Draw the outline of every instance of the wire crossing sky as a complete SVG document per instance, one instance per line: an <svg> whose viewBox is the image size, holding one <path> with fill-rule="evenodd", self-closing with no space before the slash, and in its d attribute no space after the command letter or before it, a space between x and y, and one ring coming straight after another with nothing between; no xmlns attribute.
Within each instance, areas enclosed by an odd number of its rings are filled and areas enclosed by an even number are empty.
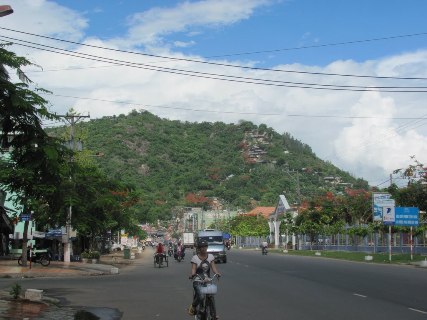
<svg viewBox="0 0 427 320"><path fill-rule="evenodd" d="M427 1L413 0L406 3L397 0L357 1L326 0L232 0L146 1L60 0L19 0L11 4L15 13L1 18L0 41L8 49L31 60L35 65L24 70L33 82L32 87L48 89L53 94L47 95L52 111L63 114L71 108L95 118L128 113L133 109L144 109L164 118L198 122L204 121L234 123L244 120L266 125L281 133L288 132L297 139L309 145L319 157L375 185L388 181L390 173L409 164L413 155L422 163L427 163L426 95L427 91Z"/></svg>

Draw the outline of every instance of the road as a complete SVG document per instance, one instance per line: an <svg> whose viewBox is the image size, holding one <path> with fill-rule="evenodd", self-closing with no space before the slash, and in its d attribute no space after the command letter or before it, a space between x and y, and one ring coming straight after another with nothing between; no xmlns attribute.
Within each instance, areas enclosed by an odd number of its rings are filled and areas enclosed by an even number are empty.
<svg viewBox="0 0 427 320"><path fill-rule="evenodd" d="M221 320L234 319L246 319L251 320L266 319L330 320L377 319L398 320L427 319L427 269L405 266L358 263L327 259L320 257L301 257L278 254L269 254L263 257L260 251L232 250L228 254L228 263L217 265L223 276L218 286L217 307ZM66 305L99 307L106 312L105 319L154 319L171 320L190 319L186 312L192 298L191 283L188 279L190 252L184 261L179 263L171 259L169 267L153 268L152 250L148 248L134 266L122 269L120 275L65 279L22 279L21 284L24 288L44 289L49 296L60 298ZM14 279L1 279L0 287L5 289Z"/></svg>

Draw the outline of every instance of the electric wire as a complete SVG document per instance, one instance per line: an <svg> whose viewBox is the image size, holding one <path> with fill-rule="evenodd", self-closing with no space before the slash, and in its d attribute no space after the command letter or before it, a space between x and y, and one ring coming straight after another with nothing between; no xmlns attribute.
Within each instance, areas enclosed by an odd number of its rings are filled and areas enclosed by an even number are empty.
<svg viewBox="0 0 427 320"><path fill-rule="evenodd" d="M129 104L137 106L140 106L144 108L158 108L165 109L182 110L196 112L218 113L225 114L259 115L266 116L278 116L282 114L276 113L266 113L244 112L238 112L219 110L215 110L199 109L180 107L175 107L162 105L151 105L139 103L128 101L110 100L93 98L73 96L69 95L64 95L48 93L41 93L41 95L47 95L66 98L86 100L105 102L112 103L125 104Z"/></svg>
<svg viewBox="0 0 427 320"><path fill-rule="evenodd" d="M362 78L385 79L410 80L427 80L427 77L404 77L382 76L362 75L348 74L330 73L318 72L314 72L291 70L275 69L251 67L229 64L208 61L184 58L172 57L164 56L124 50L92 45L46 36L12 29L3 27L0 27L1 29L13 32L47 39L57 41L68 43L76 45L94 48L116 52L132 54L136 55L152 57L169 60L190 62L220 66L236 68L243 69L258 70L276 72L291 73L315 75L330 76L349 77ZM421 33L419 34L413 34L416 35L425 34Z"/></svg>
<svg viewBox="0 0 427 320"><path fill-rule="evenodd" d="M353 119L380 119L401 120L427 120L427 115L420 117L382 117L362 116L350 116L330 115L318 115L298 114L288 114L285 116L292 117L315 118L332 118Z"/></svg>
<svg viewBox="0 0 427 320"><path fill-rule="evenodd" d="M347 76L364 77L385 78L397 79L404 80L402 79L409 80L413 80L415 79L419 80L423 80L427 79L427 78L410 78L388 77L382 77L366 76L352 75L332 74L312 73L308 73L311 74L334 75L341 76ZM281 71L286 72L288 71L280 70L269 69L255 68L249 68L252 69L259 70L259 69L263 70L274 71ZM180 60L180 59L168 57L156 56L156 57L176 60ZM391 119L416 119L420 120L419 118L388 118ZM312 117L338 117L336 116L323 116L320 115L316 116L309 116ZM260 79L255 79L253 80L262 81L268 81L270 80ZM343 117L346 118L367 118L365 117ZM187 72L191 72L193 71L184 70L180 70L178 71ZM196 61L190 60L193 62L197 62L204 63L201 61ZM302 115L287 115L290 116L304 116ZM327 45L319 45L319 47L325 46ZM217 75L213 74L216 76L225 76L223 75ZM243 67L237 66L233 66L236 67L242 68ZM416 126L418 127L423 125L425 124L423 124ZM392 37L390 38L395 38L400 36L395 36L397 37ZM199 110L205 112L207 111L205 110ZM384 182L380 184L380 185L388 181L388 180ZM280 50L287 50L285 49L277 49ZM58 50L62 50L64 49L60 49L56 48ZM194 109L190 109L190 110L195 111ZM302 50L305 47L301 47ZM109 49L107 48L103 48L107 50ZM335 45L336 44L329 44L331 45ZM365 40L368 41L372 41L370 40ZM317 85L315 84L310 84L313 85ZM422 119L421 120L426 120L424 119L426 118ZM353 42L349 42L347 43L351 43ZM340 44L344 44L346 43L342 43ZM318 46L314 46L312 47L316 47ZM126 62L124 63L128 63L130 62ZM232 66L234 65L230 65L228 66ZM337 44L336 45L339 45L339 43ZM0 29L2 29L1 26ZM103 59L102 56L101 59ZM416 35L418 34L413 34ZM358 42L360 41L355 41ZM294 48L297 49L299 48ZM289 71L292 72L294 71ZM306 72L301 72L304 73ZM405 88L407 87L402 87Z"/></svg>
<svg viewBox="0 0 427 320"><path fill-rule="evenodd" d="M400 38L403 38L419 36L423 36L427 35L427 32L420 32L422 33L417 33L401 35L392 36L375 38L358 40L349 41L333 43L313 45L294 47L288 48L276 49L257 51L237 53L226 54L206 57L204 58L218 58L235 56L248 55L266 53L271 53L287 51L301 50L303 49L320 48L334 46L339 46L343 45L370 42L388 40Z"/></svg>
<svg viewBox="0 0 427 320"><path fill-rule="evenodd" d="M344 91L363 92L370 91L396 93L427 93L427 87L392 87L372 86L368 87L360 86L341 85L321 84L295 82L245 77L203 72L161 67L108 58L87 54L74 52L69 50L35 43L27 41L4 36L0 36L2 38L10 39L26 43L30 43L31 45L13 42L14 44L41 50L88 60L104 62L125 66L161 72L217 80L242 83L261 85L283 87L320 90ZM394 90L398 88L402 90ZM405 89L412 89L410 90L403 90ZM35 47L35 45L40 47ZM54 50L59 50L59 52Z"/></svg>

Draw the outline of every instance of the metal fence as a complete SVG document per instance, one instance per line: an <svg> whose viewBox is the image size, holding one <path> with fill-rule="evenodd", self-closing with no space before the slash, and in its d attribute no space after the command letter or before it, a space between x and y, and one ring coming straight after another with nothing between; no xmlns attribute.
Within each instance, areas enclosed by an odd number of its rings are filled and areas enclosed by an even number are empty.
<svg viewBox="0 0 427 320"><path fill-rule="evenodd" d="M296 235L294 243L290 242L286 245L288 249L301 250L319 250L344 251L374 253L389 253L388 234L380 232L371 234L365 237L354 235L344 234L328 235L318 235L315 239L311 239L309 235ZM402 253L411 254L411 241L409 233L393 233L391 239L391 249L392 253ZM265 241L270 243L268 238L262 237L254 237L234 236L234 246L245 248L259 248L261 243ZM427 255L427 238L422 237L413 237L412 242L412 254L418 254ZM280 239L279 247L284 247L284 235Z"/></svg>

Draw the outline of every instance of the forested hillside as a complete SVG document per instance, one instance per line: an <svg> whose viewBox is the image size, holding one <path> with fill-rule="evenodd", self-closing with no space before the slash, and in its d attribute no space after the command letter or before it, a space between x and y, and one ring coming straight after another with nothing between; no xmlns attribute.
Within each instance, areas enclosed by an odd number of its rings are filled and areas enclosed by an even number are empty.
<svg viewBox="0 0 427 320"><path fill-rule="evenodd" d="M275 206L279 194L285 194L291 204L298 202L328 190L339 193L346 186L357 188L368 188L367 182L353 177L332 165L317 158L309 146L293 138L287 133L280 134L265 125L258 126L248 122L242 121L237 124L213 123L192 123L162 119L146 111L132 111L130 114L103 118L77 124L74 137L82 139L86 151L90 150L95 160L108 176L125 182L129 187L140 192L142 201L138 209L141 221L149 221L159 218L167 218L174 206L209 206L211 197L219 198L221 202L228 206L249 209L254 206ZM50 129L51 134L64 136L68 127Z"/></svg>

